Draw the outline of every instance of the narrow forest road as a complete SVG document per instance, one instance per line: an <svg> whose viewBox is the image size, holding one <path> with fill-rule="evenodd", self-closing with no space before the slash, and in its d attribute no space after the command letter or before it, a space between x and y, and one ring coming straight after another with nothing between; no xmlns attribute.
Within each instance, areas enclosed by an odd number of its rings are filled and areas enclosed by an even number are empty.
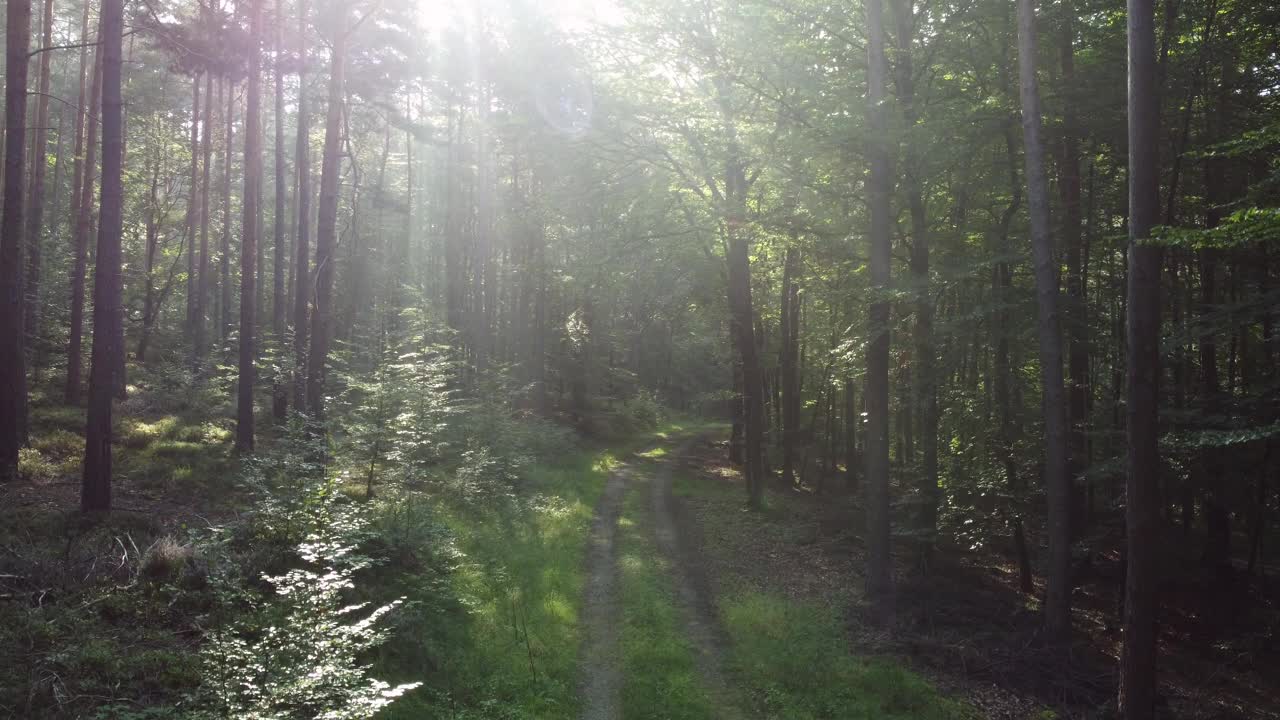
<svg viewBox="0 0 1280 720"><path fill-rule="evenodd" d="M583 602L584 638L581 660L582 670L580 684L583 720L615 720L621 717L619 655L619 636L621 621L621 609L618 590L617 526L632 469L624 464L611 472L595 510L586 554L587 568Z"/></svg>
<svg viewBox="0 0 1280 720"><path fill-rule="evenodd" d="M666 567L670 569L670 581L685 640L689 643L704 693L711 702L713 717L723 720L741 719L736 693L723 670L728 641L717 619L713 597L697 549L682 532L672 488L672 476L681 458L706 437L704 433L665 443L672 451L645 464L623 462L611 473L595 511L587 554L587 577L584 594L584 628L580 686L583 720L617 720L625 716L621 693L628 669L624 667L619 638L624 621L622 599L619 595L618 526L628 492L648 492L651 512L638 514L634 520L642 525L641 532L651 535Z"/></svg>

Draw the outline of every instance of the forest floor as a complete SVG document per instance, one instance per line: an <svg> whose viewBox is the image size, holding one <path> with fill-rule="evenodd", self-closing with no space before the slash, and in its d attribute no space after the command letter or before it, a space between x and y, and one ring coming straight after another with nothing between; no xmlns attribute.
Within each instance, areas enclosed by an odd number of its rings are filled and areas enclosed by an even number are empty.
<svg viewBox="0 0 1280 720"><path fill-rule="evenodd" d="M728 630L731 643L754 642L745 635L741 616L772 604L777 622L794 630L790 643L807 644L806 628L828 623L838 640L859 655L917 672L942 694L960 700L978 716L998 720L1088 719L1113 717L1119 639L1116 588L1122 575L1117 550L1099 551L1075 590L1077 638L1068 652L1042 647L1036 638L1040 609L1036 596L1020 594L1014 561L997 547L976 552L948 546L935 551L926 574L922 574L909 537L899 537L895 554L897 584L895 624L886 629L871 621L862 599L862 511L846 493L819 494L771 486L763 512L740 512L745 494L740 473L726 462L727 448L722 437L704 436L674 460L674 514ZM1164 585L1161 648L1161 693L1159 718L1234 720L1280 718L1280 657L1274 644L1280 616L1267 584L1237 579L1233 596L1205 591L1187 577ZM765 708L775 696L765 693ZM1182 572L1196 563L1188 558Z"/></svg>
<svg viewBox="0 0 1280 720"><path fill-rule="evenodd" d="M1036 597L1019 594L1013 565L1000 553L941 548L922 577L905 538L899 540L897 622L889 630L867 621L861 596L861 512L851 497L770 487L763 511L747 512L741 474L726 463L725 427L678 421L609 442L562 449L527 468L518 495L500 503L468 504L448 485L383 491L371 507L401 551L367 581L370 595L408 596L392 641L374 660L378 677L428 683L379 715L383 718L658 720L736 720L740 718L933 720L1109 718L1118 640L1114 619L1118 557L1101 550L1076 594L1078 640L1066 659L1035 644ZM188 696L203 677L197 648L205 591L146 581L140 569L163 538L241 516L227 421L210 422L212 402L157 381L132 397L119 422L118 504L121 510L109 523L82 528L75 511L83 410L43 403L33 411L32 481L0 489L0 717L114 717L112 707L160 708ZM1275 644L1280 615L1265 580L1203 602L1196 586L1171 587L1164 600L1161 679L1166 719L1221 720L1280 718L1280 661ZM344 489L361 499L362 482Z"/></svg>

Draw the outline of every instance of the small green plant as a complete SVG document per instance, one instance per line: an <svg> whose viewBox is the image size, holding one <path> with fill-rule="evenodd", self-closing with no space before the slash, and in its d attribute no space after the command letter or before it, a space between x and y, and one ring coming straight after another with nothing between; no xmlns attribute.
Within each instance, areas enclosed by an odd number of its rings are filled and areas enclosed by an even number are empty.
<svg viewBox="0 0 1280 720"><path fill-rule="evenodd" d="M56 478L58 474L58 467L34 448L20 448L18 462L18 476L26 481L38 483L48 482Z"/></svg>
<svg viewBox="0 0 1280 720"><path fill-rule="evenodd" d="M228 562L213 571L215 593L230 619L210 633L201 651L204 680L195 717L209 718L357 720L370 717L421 683L394 685L372 678L365 657L389 638L379 621L402 603L400 599L371 608L369 603L348 603L357 583L357 574L376 563L358 550L368 535L369 521L365 509L349 501L322 477L303 484L301 503L269 506L266 512L288 517L293 530L304 537L295 547L295 565L277 574L263 574L260 579L271 589L266 595L254 591ZM210 543L215 546L232 541L227 532L215 533Z"/></svg>

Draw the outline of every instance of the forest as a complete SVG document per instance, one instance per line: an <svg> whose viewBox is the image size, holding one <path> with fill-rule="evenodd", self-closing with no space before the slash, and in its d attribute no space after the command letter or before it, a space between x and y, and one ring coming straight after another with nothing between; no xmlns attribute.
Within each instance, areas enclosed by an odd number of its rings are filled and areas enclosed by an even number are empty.
<svg viewBox="0 0 1280 720"><path fill-rule="evenodd" d="M1280 720L1280 32L1280 5L1263 0L4 0L2 216L0 220L0 718L110 720L214 719L799 720Z"/></svg>

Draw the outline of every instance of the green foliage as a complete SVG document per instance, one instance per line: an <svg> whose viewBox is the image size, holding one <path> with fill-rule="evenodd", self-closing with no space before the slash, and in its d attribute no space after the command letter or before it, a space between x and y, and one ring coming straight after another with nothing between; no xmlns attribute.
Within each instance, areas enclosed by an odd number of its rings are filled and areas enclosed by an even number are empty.
<svg viewBox="0 0 1280 720"><path fill-rule="evenodd" d="M58 467L38 450L34 448L20 448L18 462L18 478L28 482L39 483L46 483L58 477Z"/></svg>
<svg viewBox="0 0 1280 720"><path fill-rule="evenodd" d="M1280 208L1268 208L1251 207L1234 211L1214 228L1176 228L1164 227L1156 229L1150 242L1166 246L1196 250L1245 248L1280 243Z"/></svg>
<svg viewBox="0 0 1280 720"><path fill-rule="evenodd" d="M557 720L576 715L579 636L578 623L583 584L583 550L594 507L611 465L609 453L580 451L528 464L523 468L519 493L466 498L445 492L439 499L437 515L450 529L457 546L456 571L448 577L449 588L466 612L460 616L447 608L437 608L429 642L439 648L425 677L427 685L383 713L382 717L413 719L443 715L464 720L517 719ZM382 666L391 674L421 668L422 659L403 648L389 654ZM408 613L419 595L408 593Z"/></svg>
<svg viewBox="0 0 1280 720"><path fill-rule="evenodd" d="M357 719L369 717L421 683L405 683L394 687L371 677L367 654L389 638L379 619L402 604L401 598L371 608L367 602L350 603L359 573L376 564L360 547L369 540L371 523L367 509L348 500L316 464L317 441L297 421L274 457L260 458L246 465L247 480L261 492L254 519L246 528L215 528L203 545L211 558L210 581L222 621L210 632L200 651L204 680L197 698L198 717ZM271 564L284 563L281 572L247 575L236 548L265 542L274 544L278 551ZM256 579L267 585L259 590Z"/></svg>

